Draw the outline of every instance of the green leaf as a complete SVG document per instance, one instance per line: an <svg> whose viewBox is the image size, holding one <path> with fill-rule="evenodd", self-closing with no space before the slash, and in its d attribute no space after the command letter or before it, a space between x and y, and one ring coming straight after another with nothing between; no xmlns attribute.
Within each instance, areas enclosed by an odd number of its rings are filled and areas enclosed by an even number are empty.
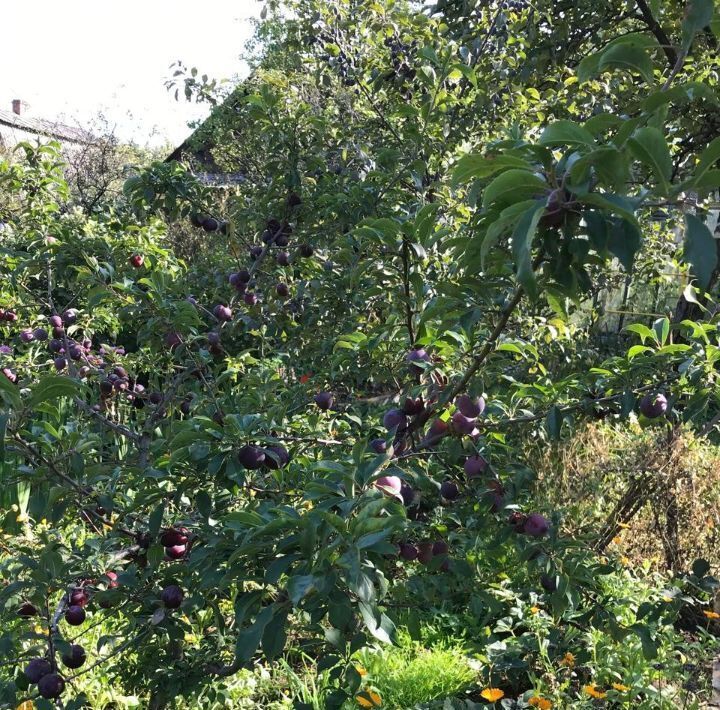
<svg viewBox="0 0 720 710"><path fill-rule="evenodd" d="M396 631L394 624L386 615L381 613L375 608L365 602L359 602L359 606L362 617L366 627L371 634L385 643L393 643Z"/></svg>
<svg viewBox="0 0 720 710"><path fill-rule="evenodd" d="M520 219L513 233L511 240L512 252L516 267L516 272L518 280L529 296L533 299L537 298L537 287L535 275L532 265L532 245L538 224L546 208L544 202L538 202L525 212Z"/></svg>
<svg viewBox="0 0 720 710"><path fill-rule="evenodd" d="M545 421L545 426L549 437L554 440L559 440L563 419L562 410L556 406L552 406L548 412Z"/></svg>
<svg viewBox="0 0 720 710"><path fill-rule="evenodd" d="M272 618L274 613L274 606L270 605L263 608L258 614L252 625L238 634L236 641L236 660L243 664L250 660L255 653L265 630Z"/></svg>
<svg viewBox="0 0 720 710"><path fill-rule="evenodd" d="M461 158L454 168L452 182L453 186L465 183L472 179L488 177L498 172L512 168L522 169L530 171L532 167L526 160L510 155L484 156L477 154L470 154Z"/></svg>
<svg viewBox="0 0 720 710"><path fill-rule="evenodd" d="M709 145L704 149L699 158L698 164L694 174L690 181L693 186L699 183L704 177L720 160L720 136L711 141Z"/></svg>
<svg viewBox="0 0 720 710"><path fill-rule="evenodd" d="M550 189L547 183L541 178L528 170L510 169L495 178L486 188L483 194L482 204L486 207L494 203L507 205L545 193Z"/></svg>
<svg viewBox="0 0 720 710"><path fill-rule="evenodd" d="M667 194L672 173L672 161L667 143L663 134L656 128L644 127L637 130L628 141L628 146L636 157L644 164L652 170L656 177L663 195Z"/></svg>
<svg viewBox="0 0 720 710"><path fill-rule="evenodd" d="M718 258L716 241L711 232L703 222L693 215L685 214L686 225L683 255L684 261L689 264L701 288L707 289L718 263Z"/></svg>
<svg viewBox="0 0 720 710"><path fill-rule="evenodd" d="M68 377L60 376L47 376L40 380L33 390L30 398L28 402L28 407L33 408L44 402L51 401L63 397L79 396L84 389L82 383Z"/></svg>
<svg viewBox="0 0 720 710"><path fill-rule="evenodd" d="M603 53L598 65L598 70L601 72L610 69L618 68L636 72L640 74L648 84L652 84L654 80L653 75L653 64L651 58L643 48L626 44L619 44L607 48Z"/></svg>
<svg viewBox="0 0 720 710"><path fill-rule="evenodd" d="M684 50L690 49L695 34L711 24L714 12L714 0L689 0L686 8L682 25L682 46Z"/></svg>
<svg viewBox="0 0 720 710"><path fill-rule="evenodd" d="M289 597L296 607L302 599L316 589L315 578L313 575L297 575L290 578L287 583L286 588Z"/></svg>
<svg viewBox="0 0 720 710"><path fill-rule="evenodd" d="M585 204L597 207L607 212L618 215L636 227L638 226L633 207L625 198L609 193L589 193L578 197L579 201Z"/></svg>
<svg viewBox="0 0 720 710"><path fill-rule="evenodd" d="M670 323L668 318L658 318L653 324L653 329L656 341L661 345L665 345L669 336L670 328Z"/></svg>
<svg viewBox="0 0 720 710"><path fill-rule="evenodd" d="M149 517L148 530L149 534L153 537L157 536L163 519L164 511L164 503L160 503L154 510Z"/></svg>
<svg viewBox="0 0 720 710"><path fill-rule="evenodd" d="M12 383L4 374L0 373L0 394L10 407L15 409L20 408L21 400L17 385Z"/></svg>
<svg viewBox="0 0 720 710"><path fill-rule="evenodd" d="M615 218L611 220L608 235L608 249L616 257L629 273L632 269L634 259L641 246L641 233L637 226L624 219L617 219Z"/></svg>
<svg viewBox="0 0 720 710"><path fill-rule="evenodd" d="M595 147L595 141L591 133L583 127L569 120L559 120L547 126L543 132L539 140L540 144L552 146L557 145L582 146Z"/></svg>
<svg viewBox="0 0 720 710"><path fill-rule="evenodd" d="M288 612L287 606L276 610L271 619L265 627L262 637L262 646L265 656L270 659L275 658L281 654L285 647L287 636L285 628L287 620Z"/></svg>

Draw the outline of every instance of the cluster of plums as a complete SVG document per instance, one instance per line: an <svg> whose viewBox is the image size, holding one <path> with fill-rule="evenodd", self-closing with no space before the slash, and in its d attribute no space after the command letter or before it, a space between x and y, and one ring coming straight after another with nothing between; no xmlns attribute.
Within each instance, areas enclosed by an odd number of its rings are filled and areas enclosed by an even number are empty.
<svg viewBox="0 0 720 710"><path fill-rule="evenodd" d="M57 671L54 659L36 658L29 661L22 672L31 684L37 684L39 694L46 699L54 699L60 697L65 687L65 680ZM85 619L85 612L83 608L90 600L90 595L86 587L78 587L70 593L69 600L70 604L65 613L64 618L71 625L81 625ZM70 644L60 657L64 666L73 670L82 667L88 658L84 649L80 644ZM183 590L177 584L168 584L161 590L160 600L166 609L176 609L180 607L184 598ZM37 611L33 605L27 602L20 607L18 613L24 618L36 615ZM111 571L105 574L109 580L108 587L117 586L117 575Z"/></svg>
<svg viewBox="0 0 720 710"><path fill-rule="evenodd" d="M412 543L407 541L399 543L398 548L399 557L403 560L408 562L417 561L425 565L430 564L434 558L440 558L442 561L439 567L440 571L448 571L450 568L449 547L446 541L442 540L430 541L425 540L417 543Z"/></svg>
<svg viewBox="0 0 720 710"><path fill-rule="evenodd" d="M187 555L190 536L190 532L186 527L171 527L164 530L161 534L159 539L164 548L165 556L166 560L178 560L182 559Z"/></svg>
<svg viewBox="0 0 720 710"><path fill-rule="evenodd" d="M202 213L193 213L190 217L191 224L195 227L200 228L207 232L215 232L219 231L224 234L226 234L228 229L228 223L220 220L210 215Z"/></svg>

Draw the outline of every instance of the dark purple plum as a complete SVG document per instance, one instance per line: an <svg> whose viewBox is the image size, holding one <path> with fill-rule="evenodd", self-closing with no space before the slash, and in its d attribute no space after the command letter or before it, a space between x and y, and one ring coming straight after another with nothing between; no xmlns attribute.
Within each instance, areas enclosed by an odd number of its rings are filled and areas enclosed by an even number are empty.
<svg viewBox="0 0 720 710"><path fill-rule="evenodd" d="M488 465L486 460L481 455L476 455L467 458L464 464L464 471L468 478L478 477L486 471Z"/></svg>
<svg viewBox="0 0 720 710"><path fill-rule="evenodd" d="M407 424L407 417L403 410L395 408L387 411L383 418L383 426L390 431L399 429L401 430L406 428Z"/></svg>
<svg viewBox="0 0 720 710"><path fill-rule="evenodd" d="M289 288L287 284L281 282L276 285L275 289L277 294L281 298L287 298L289 295Z"/></svg>
<svg viewBox="0 0 720 710"><path fill-rule="evenodd" d="M183 527L175 528L177 527L171 527L163 531L160 537L160 542L164 547L168 547L184 545L188 542L189 536L189 532L187 528Z"/></svg>
<svg viewBox="0 0 720 710"><path fill-rule="evenodd" d="M77 320L78 312L76 309L70 308L63 312L62 317L62 324L67 325L65 326L74 324Z"/></svg>
<svg viewBox="0 0 720 710"><path fill-rule="evenodd" d="M74 669L80 668L86 662L86 654L84 648L78 644L72 644L66 652L60 657L64 665L69 668Z"/></svg>
<svg viewBox="0 0 720 710"><path fill-rule="evenodd" d="M370 449L374 452L378 454L382 454L386 453L387 449L387 445L385 439L378 438L370 441L369 443Z"/></svg>
<svg viewBox="0 0 720 710"><path fill-rule="evenodd" d="M452 481L446 480L441 484L440 489L440 493L442 497L449 501L456 500L459 496L459 490L457 485Z"/></svg>
<svg viewBox="0 0 720 710"><path fill-rule="evenodd" d="M245 445L238 451L238 459L242 466L247 469L257 469L261 468L265 460L265 453L263 449L259 447L250 445Z"/></svg>
<svg viewBox="0 0 720 710"><path fill-rule="evenodd" d="M403 412L409 416L413 416L421 413L424 409L424 402L422 397L415 398L409 397L404 400L403 406Z"/></svg>
<svg viewBox="0 0 720 710"><path fill-rule="evenodd" d="M85 621L86 613L82 606L76 605L70 605L66 611L64 617L67 623L73 626L81 625Z"/></svg>
<svg viewBox="0 0 720 710"><path fill-rule="evenodd" d="M456 411L452 416L451 420L454 430L458 433L464 435L471 435L476 429L476 420L465 416L460 411Z"/></svg>
<svg viewBox="0 0 720 710"><path fill-rule="evenodd" d="M218 304L213 308L213 313L218 320L222 322L228 322L232 320L232 310L228 307L222 304Z"/></svg>
<svg viewBox="0 0 720 710"><path fill-rule="evenodd" d="M165 555L171 560L176 560L183 559L187 552L187 545L174 545L165 547Z"/></svg>
<svg viewBox="0 0 720 710"><path fill-rule="evenodd" d="M668 404L667 398L660 393L645 395L640 402L640 411L646 418L651 419L658 418L666 413Z"/></svg>
<svg viewBox="0 0 720 710"><path fill-rule="evenodd" d="M43 698L50 699L58 698L64 690L65 686L65 682L59 674L55 673L51 673L42 677L38 683L38 691Z"/></svg>
<svg viewBox="0 0 720 710"><path fill-rule="evenodd" d="M58 315L54 315L49 317L48 321L49 325L53 328L62 328L63 324L62 318Z"/></svg>
<svg viewBox="0 0 720 710"><path fill-rule="evenodd" d="M176 585L168 585L161 591L161 600L166 608L175 609L179 608L181 606L184 596L182 589Z"/></svg>
<svg viewBox="0 0 720 710"><path fill-rule="evenodd" d="M42 677L51 673L52 669L49 661L43 658L34 658L25 667L23 671L24 674L31 683L37 683Z"/></svg>
<svg viewBox="0 0 720 710"><path fill-rule="evenodd" d="M547 519L541 514L534 513L529 515L528 515L523 525L523 532L528 535L535 538L542 537L548 533L550 525Z"/></svg>
<svg viewBox="0 0 720 710"><path fill-rule="evenodd" d="M408 561L413 561L417 559L419 552L417 548L414 544L408 543L399 543L399 554L402 559Z"/></svg>
<svg viewBox="0 0 720 710"><path fill-rule="evenodd" d="M290 456L286 448L281 445L275 444L265 448L265 454L264 464L266 467L274 470L282 468L288 464L290 460Z"/></svg>
<svg viewBox="0 0 720 710"><path fill-rule="evenodd" d="M334 397L332 393L327 391L318 393L314 396L314 400L317 406L322 410L329 410L333 405L334 401Z"/></svg>
<svg viewBox="0 0 720 710"><path fill-rule="evenodd" d="M290 262L290 258L288 252L282 251L277 253L276 258L276 262L281 266L289 266Z"/></svg>
<svg viewBox="0 0 720 710"><path fill-rule="evenodd" d="M37 341L43 342L48 339L48 331L43 328L37 328L32 331L34 339Z"/></svg>
<svg viewBox="0 0 720 710"><path fill-rule="evenodd" d="M449 552L449 547L446 541L442 540L439 540L432 544L432 552L433 556L438 556L445 555Z"/></svg>
<svg viewBox="0 0 720 710"><path fill-rule="evenodd" d="M481 415L485 408L485 402L482 397L472 398L467 395L460 395L455 401L455 405L460 412L466 417L473 419Z"/></svg>

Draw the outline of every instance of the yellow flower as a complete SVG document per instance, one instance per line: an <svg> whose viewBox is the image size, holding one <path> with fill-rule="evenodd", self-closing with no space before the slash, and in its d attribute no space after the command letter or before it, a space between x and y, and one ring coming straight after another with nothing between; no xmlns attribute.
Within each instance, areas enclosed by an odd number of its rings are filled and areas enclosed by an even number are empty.
<svg viewBox="0 0 720 710"><path fill-rule="evenodd" d="M669 603L673 601L673 600L671 597L667 596L663 596L662 599L663 602Z"/></svg>
<svg viewBox="0 0 720 710"><path fill-rule="evenodd" d="M30 700L25 700L17 706L16 710L33 710L34 706L33 702Z"/></svg>
<svg viewBox="0 0 720 710"><path fill-rule="evenodd" d="M628 686L618 683L613 683L612 686L614 689L620 692L627 692L631 690L632 689Z"/></svg>
<svg viewBox="0 0 720 710"><path fill-rule="evenodd" d="M621 564L625 565L626 566L630 564L631 560L626 556L621 556L620 559Z"/></svg>
<svg viewBox="0 0 720 710"><path fill-rule="evenodd" d="M613 538L612 541L614 544L618 545L622 542L622 538L619 536L617 536Z"/></svg>
<svg viewBox="0 0 720 710"><path fill-rule="evenodd" d="M530 608L530 612L533 614L536 614L540 612L542 610L539 608L540 607L534 606Z"/></svg>
<svg viewBox="0 0 720 710"><path fill-rule="evenodd" d="M548 699L544 698L540 696L533 696L528 700L528 704L533 707L537 707L541 710L551 710L553 703Z"/></svg>
<svg viewBox="0 0 720 710"><path fill-rule="evenodd" d="M356 666L355 669L360 676L363 677L367 674L367 670L362 666Z"/></svg>
<svg viewBox="0 0 720 710"><path fill-rule="evenodd" d="M357 703L362 707L367 708L374 708L381 707L382 704L382 700L380 695L374 691L370 690L365 690L362 695L357 695L356 698Z"/></svg>
<svg viewBox="0 0 720 710"><path fill-rule="evenodd" d="M29 520L29 516L26 514L21 514L17 515L16 520L19 523L27 523Z"/></svg>
<svg viewBox="0 0 720 710"><path fill-rule="evenodd" d="M575 666L575 658L573 654L568 651L564 656L562 660L560 661L560 665L571 667Z"/></svg>
<svg viewBox="0 0 720 710"><path fill-rule="evenodd" d="M481 693L482 697L490 702L495 702L500 699L504 697L504 692L497 688L493 688L489 687L484 689Z"/></svg>
<svg viewBox="0 0 720 710"><path fill-rule="evenodd" d="M620 527L622 529L629 529L630 527L630 525L626 523L620 522L619 524L618 522L618 527Z"/></svg>
<svg viewBox="0 0 720 710"><path fill-rule="evenodd" d="M597 689L595 685L592 684L584 686L583 690L589 695L594 698L603 699L607 697L607 693L606 693L601 690Z"/></svg>
<svg viewBox="0 0 720 710"><path fill-rule="evenodd" d="M703 612L705 616L709 619L718 619L720 618L720 614L717 613L717 612L705 610Z"/></svg>

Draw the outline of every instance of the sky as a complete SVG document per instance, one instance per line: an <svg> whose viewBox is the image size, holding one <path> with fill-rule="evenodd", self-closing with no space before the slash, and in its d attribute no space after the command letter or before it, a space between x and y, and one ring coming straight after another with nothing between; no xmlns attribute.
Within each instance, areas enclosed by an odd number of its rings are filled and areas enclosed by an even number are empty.
<svg viewBox="0 0 720 710"><path fill-rule="evenodd" d="M178 60L216 79L230 79L247 74L247 66L239 59L254 28L248 18L259 17L263 3L254 0L63 0L24 0L20 2L2 2L0 13L3 31L0 37L0 109L11 110L12 99L19 98L28 104L27 115L50 120L64 120L72 125L91 126L101 112L122 140L132 140L141 145L179 144L191 132L187 121L205 117L209 111L208 104L190 104L183 99L176 101L163 84L173 73L169 66Z"/></svg>

